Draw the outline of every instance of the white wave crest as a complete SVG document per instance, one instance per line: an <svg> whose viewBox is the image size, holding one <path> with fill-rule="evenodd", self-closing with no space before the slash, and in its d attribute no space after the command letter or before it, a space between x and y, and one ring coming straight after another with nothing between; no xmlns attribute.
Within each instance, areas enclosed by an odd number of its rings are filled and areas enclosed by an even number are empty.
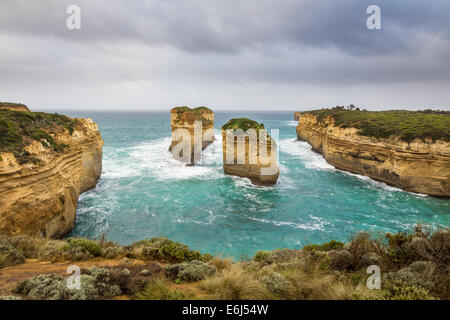
<svg viewBox="0 0 450 320"><path fill-rule="evenodd" d="M302 162L306 168L310 169L323 170L329 170L333 171L336 170L335 167L327 163L323 156L313 151L311 147L308 143L303 141L299 141L295 139L284 139L279 142L280 148L280 153L283 153L298 157Z"/></svg>

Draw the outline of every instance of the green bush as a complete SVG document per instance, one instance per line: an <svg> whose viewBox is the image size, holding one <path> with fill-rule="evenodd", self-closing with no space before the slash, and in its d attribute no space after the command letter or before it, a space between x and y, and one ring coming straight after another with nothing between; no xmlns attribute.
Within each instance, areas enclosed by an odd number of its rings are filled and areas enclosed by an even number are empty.
<svg viewBox="0 0 450 320"><path fill-rule="evenodd" d="M204 262L196 260L192 260L194 261L179 263L181 264L170 265L166 266L166 276L172 279L180 279L183 281L190 282L199 281L211 276L215 274L217 270L215 266L206 264Z"/></svg>
<svg viewBox="0 0 450 320"><path fill-rule="evenodd" d="M303 248L303 250L312 251L323 251L340 250L343 248L344 244L341 242L333 240L329 241L320 245L314 244L305 245Z"/></svg>
<svg viewBox="0 0 450 320"><path fill-rule="evenodd" d="M145 289L135 295L137 300L188 300L189 296L181 292L176 290L172 290L167 287L168 285L167 281L163 278L158 278L146 285Z"/></svg>
<svg viewBox="0 0 450 320"><path fill-rule="evenodd" d="M203 255L198 251L190 250L189 247L181 243L170 240L164 237L157 238L153 238L149 240L145 240L134 243L132 247L139 249L140 253L139 253L144 259L149 260L154 260L163 261L171 263L176 263L189 261L196 260L208 261L211 259L211 255L207 254Z"/></svg>
<svg viewBox="0 0 450 320"><path fill-rule="evenodd" d="M62 249L62 251L69 251L74 249L78 249L82 250L82 252L91 254L92 256L96 257L101 256L102 252L102 250L101 245L97 242L92 240L80 238L69 238L67 239L67 243Z"/></svg>
<svg viewBox="0 0 450 320"><path fill-rule="evenodd" d="M264 129L264 124L260 124L257 122L253 120L246 118L236 118L229 120L227 123L222 126L222 130L232 129L234 130L241 129L245 132L249 129L255 129L257 133L260 129Z"/></svg>
<svg viewBox="0 0 450 320"><path fill-rule="evenodd" d="M267 262L265 261L271 256L271 252L270 251L266 251L260 250L261 251L257 251L253 258L253 260L261 263Z"/></svg>
<svg viewBox="0 0 450 320"><path fill-rule="evenodd" d="M8 240L0 238L0 268L17 265L25 262L25 257L22 252L21 252L14 247Z"/></svg>
<svg viewBox="0 0 450 320"><path fill-rule="evenodd" d="M16 286L15 293L24 294L28 299L35 300L90 300L116 296L122 294L118 285L109 283L111 282L110 275L108 269L93 267L88 270L87 273L80 276L80 289L69 289L67 285L67 278L60 275L53 274L45 275L40 275L21 282Z"/></svg>

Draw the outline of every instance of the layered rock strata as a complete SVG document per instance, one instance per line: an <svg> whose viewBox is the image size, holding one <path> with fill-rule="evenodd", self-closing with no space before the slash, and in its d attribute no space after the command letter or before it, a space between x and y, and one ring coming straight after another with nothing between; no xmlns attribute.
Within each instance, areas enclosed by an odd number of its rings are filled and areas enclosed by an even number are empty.
<svg viewBox="0 0 450 320"><path fill-rule="evenodd" d="M17 150L17 144L4 145L0 152L0 234L14 235L23 234L35 237L58 238L72 230L75 222L78 199L80 194L95 187L102 171L102 151L103 141L96 124L90 119L76 119L55 115L48 117L42 113L29 113L26 123L48 125L44 127L33 127L31 136L22 136L23 150ZM63 120L74 125L68 130L58 125ZM1 118L0 122L8 123L9 129L14 130L14 123ZM18 112L10 117L25 117Z"/></svg>
<svg viewBox="0 0 450 320"><path fill-rule="evenodd" d="M322 154L328 163L340 169L370 177L407 191L442 197L450 197L450 143L442 140L429 140L416 139L410 142L406 142L395 136L387 138L376 138L358 134L358 129L350 127L344 128L335 125L331 116L320 122L314 114L305 113L300 116L297 131L298 139L308 142L314 150Z"/></svg>
<svg viewBox="0 0 450 320"><path fill-rule="evenodd" d="M222 127L223 149L223 169L225 174L248 178L254 185L272 185L276 184L279 174L279 169L277 161L277 146L274 140L267 134L263 124L259 124L255 121L245 118L232 119Z"/></svg>

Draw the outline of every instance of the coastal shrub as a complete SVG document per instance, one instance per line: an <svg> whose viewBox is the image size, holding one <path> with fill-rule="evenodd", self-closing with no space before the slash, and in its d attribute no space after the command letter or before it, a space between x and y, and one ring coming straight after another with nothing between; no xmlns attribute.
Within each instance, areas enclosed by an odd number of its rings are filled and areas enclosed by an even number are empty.
<svg viewBox="0 0 450 320"><path fill-rule="evenodd" d="M206 262L211 259L211 255L203 255L198 251L190 250L189 247L181 243L170 240L164 237L157 238L154 238L137 242L132 245L135 255L146 260L157 260L172 263L176 263L195 260L201 260Z"/></svg>
<svg viewBox="0 0 450 320"><path fill-rule="evenodd" d="M39 112L26 112L4 109L0 109L0 151L13 152L19 163L31 162L37 160L24 150L24 147L28 145L34 140L39 141L47 148L49 148L56 152L61 152L69 146L56 142L52 136L54 134L61 133L67 130L71 135L79 121L62 115Z"/></svg>
<svg viewBox="0 0 450 320"><path fill-rule="evenodd" d="M164 273L164 269L159 263L155 262L151 262L144 265L133 265L127 266L121 265L109 269L110 274L111 278L111 283L119 286L121 290L124 294L134 294L144 289L144 288L149 281L163 274Z"/></svg>
<svg viewBox="0 0 450 320"><path fill-rule="evenodd" d="M26 235L17 235L10 238L9 237L9 242L17 249L27 258L37 258L39 249L43 244L46 240L34 239Z"/></svg>
<svg viewBox="0 0 450 320"><path fill-rule="evenodd" d="M66 240L67 244L61 249L67 253L69 253L65 255L70 258L71 257L70 253L73 253L74 258L76 258L72 260L87 260L85 259L76 259L82 256L83 253L87 258L90 254L93 257L101 256L102 252L102 248L98 242L92 240L80 238L69 238Z"/></svg>
<svg viewBox="0 0 450 320"><path fill-rule="evenodd" d="M343 250L337 251L334 250L329 252L330 262L329 266L333 269L340 270L344 270L346 269L352 264L353 260L353 256L350 252L346 250Z"/></svg>
<svg viewBox="0 0 450 320"><path fill-rule="evenodd" d="M232 265L232 260L231 258L215 257L214 256L209 262L210 265L215 266L218 271L222 271L231 267Z"/></svg>
<svg viewBox="0 0 450 320"><path fill-rule="evenodd" d="M123 255L125 251L123 247L113 246L109 247L103 248L101 250L101 256L105 258L106 259L113 259L120 255Z"/></svg>
<svg viewBox="0 0 450 320"><path fill-rule="evenodd" d="M422 287L411 286L407 285L399 280L395 280L393 281L389 281L385 283L383 291L383 298L389 300L435 300L436 298L431 295L428 290Z"/></svg>
<svg viewBox="0 0 450 320"><path fill-rule="evenodd" d="M116 296L121 294L120 288L116 285L111 285L109 271L103 268L94 267L89 269L87 274L81 274L80 279L80 289L69 289L67 285L67 278L56 274L40 275L21 282L17 286L14 292L25 295L28 299L35 300L89 300Z"/></svg>
<svg viewBox="0 0 450 320"><path fill-rule="evenodd" d="M66 246L66 242L65 241L57 240L51 240L46 243L39 248L38 255L38 260L41 261L49 261L54 262L63 260L62 254L63 250L62 249Z"/></svg>
<svg viewBox="0 0 450 320"><path fill-rule="evenodd" d="M284 299L291 299L294 295L295 289L293 285L281 274L277 272L263 272L263 274L259 276L259 279L271 292Z"/></svg>
<svg viewBox="0 0 450 320"><path fill-rule="evenodd" d="M292 284L293 288L292 299L301 300L322 300L331 299L332 294L331 290L333 282L336 278L332 275L319 271L315 268L316 270L312 272L304 272L297 269L287 269L279 272Z"/></svg>
<svg viewBox="0 0 450 320"><path fill-rule="evenodd" d="M269 251L265 251L261 250L256 252L253 258L253 260L258 262L263 263L270 257L271 253Z"/></svg>
<svg viewBox="0 0 450 320"><path fill-rule="evenodd" d="M314 250L319 251L324 251L339 250L343 248L344 244L341 242L333 240L329 241L320 245L314 244L305 245L303 248L303 250L312 251Z"/></svg>
<svg viewBox="0 0 450 320"><path fill-rule="evenodd" d="M392 136L396 136L407 142L411 142L415 139L426 139L450 141L450 113L434 111L430 110L426 112L422 111L411 111L401 110L381 111L373 112L369 111L349 110L339 107L329 109L325 109L303 112L302 114L310 113L316 116L319 123L323 123L329 118L333 119L335 125L344 128L352 127L357 128L360 135L378 138L386 138Z"/></svg>
<svg viewBox="0 0 450 320"><path fill-rule="evenodd" d="M179 263L181 264L170 265L166 266L165 271L166 276L171 279L180 279L183 281L190 282L199 281L205 279L214 275L217 270L215 266L207 264L201 261L193 260L194 261Z"/></svg>
<svg viewBox="0 0 450 320"><path fill-rule="evenodd" d="M198 286L201 289L206 293L207 298L223 300L263 300L272 298L270 291L259 281L255 277L254 275L250 274L239 268L230 268L222 272L211 278L201 281Z"/></svg>
<svg viewBox="0 0 450 320"><path fill-rule="evenodd" d="M223 125L221 129L224 130L232 129L234 130L241 129L245 132L249 129L254 129L257 133L260 129L264 129L264 124L256 122L256 121L246 118L233 118L235 119L230 119L227 123Z"/></svg>
<svg viewBox="0 0 450 320"><path fill-rule="evenodd" d="M168 288L168 284L167 280L162 277L160 277L148 283L142 291L136 294L135 298L138 300L186 300L190 298L189 295L186 294L177 290L172 289Z"/></svg>
<svg viewBox="0 0 450 320"><path fill-rule="evenodd" d="M7 240L3 238L0 238L0 268L21 264L25 262L25 256L18 250Z"/></svg>

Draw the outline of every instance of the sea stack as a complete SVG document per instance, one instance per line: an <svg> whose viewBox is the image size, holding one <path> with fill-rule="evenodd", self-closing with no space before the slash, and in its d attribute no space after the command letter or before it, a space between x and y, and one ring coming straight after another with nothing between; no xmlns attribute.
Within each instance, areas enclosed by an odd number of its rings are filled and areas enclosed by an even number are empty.
<svg viewBox="0 0 450 320"><path fill-rule="evenodd" d="M184 106L182 107L176 107L171 110L171 119L172 141L169 150L177 160L184 162L188 165L193 165L200 161L202 151L209 145L214 142L214 112L206 107L200 107L192 109L188 107Z"/></svg>
<svg viewBox="0 0 450 320"><path fill-rule="evenodd" d="M262 123L260 124L253 120L246 118L230 119L222 128L223 146L223 169L225 174L248 178L253 184L266 186L276 184L279 174L279 169L277 161L276 150L277 146L273 138L268 135Z"/></svg>
<svg viewBox="0 0 450 320"><path fill-rule="evenodd" d="M299 121L299 120L301 113L302 112L294 112L294 119L295 121Z"/></svg>
<svg viewBox="0 0 450 320"><path fill-rule="evenodd" d="M53 238L58 238L72 230L75 222L78 199L80 194L95 187L102 171L102 151L103 141L96 124L90 119L74 119L61 115L36 112L23 112L7 110L0 110L0 131L2 139L0 139L0 233L12 236L22 234L34 237Z"/></svg>

